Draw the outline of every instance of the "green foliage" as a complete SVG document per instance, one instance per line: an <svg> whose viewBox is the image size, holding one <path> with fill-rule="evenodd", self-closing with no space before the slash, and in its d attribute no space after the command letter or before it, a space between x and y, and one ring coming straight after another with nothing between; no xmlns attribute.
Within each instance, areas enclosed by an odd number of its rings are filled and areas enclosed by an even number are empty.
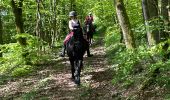
<svg viewBox="0 0 170 100"><path fill-rule="evenodd" d="M168 72L170 71L169 65L170 67L170 60L166 61L162 60L165 54L169 53L170 52L169 48L167 52L164 52L163 45L169 41L168 39L168 41L161 43L158 45L148 49L147 47L141 46L138 48L134 50L127 50L123 49L124 47L117 44L116 46L116 44L112 46L108 46L107 51L107 52L109 59L113 59L110 62L118 65L115 67L114 68L116 74L113 78L112 83L116 85L117 84L119 84L119 86L124 88L128 88L133 85L135 87L140 90L141 86L143 87L144 85L148 84L146 88L149 88L151 84L152 87L153 85L153 89L155 92L154 88L158 87L165 88L169 89L170 87L169 83L170 83ZM155 72L156 69L159 69L159 72Z"/></svg>
<svg viewBox="0 0 170 100"><path fill-rule="evenodd" d="M126 9L130 22L132 26L132 28L137 28L137 26L139 26L142 22L143 24L143 18L142 11L141 2L134 0L125 0L124 2Z"/></svg>
<svg viewBox="0 0 170 100"><path fill-rule="evenodd" d="M150 31L155 30L162 30L163 25L162 21L162 17L148 21L149 25L145 27L142 14L141 2L134 0L124 0L125 7L134 33L137 46L136 50L126 50L125 45L126 44L120 43L120 29L117 19L114 4L114 0L76 0L75 4L75 8L78 13L78 17L83 25L85 17L90 12L92 12L94 16L94 24L97 25L97 31L105 32L105 44L107 52L107 59L110 64L114 64L118 65L114 67L116 74L113 78L113 84L120 84L120 86L127 88L132 85L139 87L149 80L151 79L152 75L157 68L160 68L160 73L154 80L153 84L163 87L170 88L170 82L168 74L170 70L169 65L170 65L170 61L163 61L164 55L170 53L170 47L166 50L162 48L166 43L170 44L169 40L159 44L151 48L146 47L147 41L146 28L150 28ZM34 0L24 0L22 10L23 11L24 29L25 33L30 33L32 35L26 34L16 34L15 20L10 3L10 0L0 0L0 14L2 15L3 25L3 39L4 45L0 45L1 52L3 53L3 57L0 58L0 75L7 74L14 77L18 77L26 75L34 71L35 66L31 66L38 63L40 63L48 58L48 56L44 56L44 51L50 49L46 45L51 45L53 40L58 47L64 41L62 40L68 32L68 21L69 19L68 14L71 9L71 4L70 0L61 0L54 3L55 0L46 0L41 2L39 6L40 13L40 17L39 30L42 36L37 37L31 36L36 34L35 29L38 21L37 14L37 2ZM32 91L24 95L23 94L23 99L33 99L36 95L36 91ZM26 38L27 42L27 46L22 46L14 42L21 37ZM46 85L49 79L41 81L39 87L42 87ZM87 95L92 91L88 91L81 96ZM90 70L91 66L86 70ZM169 95L166 96L169 97Z"/></svg>
<svg viewBox="0 0 170 100"><path fill-rule="evenodd" d="M116 18L115 11L113 5L113 0L104 0L103 2L99 2L95 3L94 7L91 9L93 12L95 16L95 23L99 26L101 26L105 28L112 26L116 23Z"/></svg>
<svg viewBox="0 0 170 100"><path fill-rule="evenodd" d="M1 58L0 59L0 65L1 65L0 69L0 73L2 74L6 74L8 73L12 75L13 76L21 76L26 75L31 72L32 72L33 68L32 66L28 65L29 64L34 64L38 63L43 60L44 60L45 57L42 57L45 55L40 55L40 53L41 53L39 48L42 46L44 46L45 43L38 38L28 34L19 34L15 36L16 39L22 37L26 38L27 40L27 44L26 46L22 46L18 44L20 43L13 43L1 45L1 47L0 47L2 51L1 52L3 53L3 57Z"/></svg>
<svg viewBox="0 0 170 100"><path fill-rule="evenodd" d="M37 92L36 94L36 91L32 91L27 93L22 95L22 100L33 100L36 96Z"/></svg>
<svg viewBox="0 0 170 100"><path fill-rule="evenodd" d="M27 75L33 71L33 66L27 65L23 65L23 66L15 68L12 72L12 76L16 77L20 76L24 76Z"/></svg>
<svg viewBox="0 0 170 100"><path fill-rule="evenodd" d="M113 45L111 44L118 42L116 41L120 41L120 30L118 26L117 25L113 25L115 26L109 27L107 28L105 38L105 46L108 47Z"/></svg>

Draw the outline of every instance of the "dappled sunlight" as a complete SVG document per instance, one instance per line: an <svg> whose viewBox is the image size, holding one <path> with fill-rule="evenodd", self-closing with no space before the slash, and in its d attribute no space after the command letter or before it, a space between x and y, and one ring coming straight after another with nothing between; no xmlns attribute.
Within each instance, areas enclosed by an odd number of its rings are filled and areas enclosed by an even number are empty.
<svg viewBox="0 0 170 100"><path fill-rule="evenodd" d="M0 0L0 100L169 100L170 98L170 26L170 0L85 0L4 0Z"/></svg>
<svg viewBox="0 0 170 100"><path fill-rule="evenodd" d="M94 44L93 48L91 48L91 53L95 56L91 57L87 57L87 55L84 56L84 65L81 74L81 85L79 88L71 79L71 68L69 60L67 56L63 58L59 57L59 58L52 59L52 63L44 65L39 65L39 66L38 70L29 76L13 82L9 82L8 85L1 86L0 93L1 97L6 95L6 97L14 95L16 95L16 97L20 98L20 96L31 95L32 95L37 98L45 97L54 100L66 100L71 100L80 99L84 98L85 100L89 98L110 98L112 94L110 89L112 89L111 81L113 76L113 72L107 64L107 62L105 58L106 53L102 43L104 41L98 40L100 41L95 41ZM85 97L82 95L86 95ZM94 92L89 92L92 91Z"/></svg>

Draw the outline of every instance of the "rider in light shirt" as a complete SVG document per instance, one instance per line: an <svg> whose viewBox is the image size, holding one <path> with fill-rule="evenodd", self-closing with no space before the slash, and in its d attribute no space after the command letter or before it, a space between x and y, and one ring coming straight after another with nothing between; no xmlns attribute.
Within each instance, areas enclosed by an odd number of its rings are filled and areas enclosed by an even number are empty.
<svg viewBox="0 0 170 100"><path fill-rule="evenodd" d="M66 37L64 41L64 45L61 53L60 56L63 57L65 56L66 44L73 35L75 33L73 32L79 29L81 29L80 23L78 19L77 20L77 15L75 11L71 11L69 14L69 16L71 20L69 22L69 28L70 32L69 33ZM89 57L93 56L90 54L89 47L87 49L87 53L88 57Z"/></svg>

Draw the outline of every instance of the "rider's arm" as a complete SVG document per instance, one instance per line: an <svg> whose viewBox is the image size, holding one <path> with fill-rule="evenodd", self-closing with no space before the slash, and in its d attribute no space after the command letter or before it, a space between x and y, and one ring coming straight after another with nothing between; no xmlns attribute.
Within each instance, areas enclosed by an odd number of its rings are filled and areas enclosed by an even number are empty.
<svg viewBox="0 0 170 100"><path fill-rule="evenodd" d="M84 23L87 24L88 20L88 15L85 19Z"/></svg>
<svg viewBox="0 0 170 100"><path fill-rule="evenodd" d="M72 21L70 19L69 24L69 28L72 32L73 28L72 25Z"/></svg>

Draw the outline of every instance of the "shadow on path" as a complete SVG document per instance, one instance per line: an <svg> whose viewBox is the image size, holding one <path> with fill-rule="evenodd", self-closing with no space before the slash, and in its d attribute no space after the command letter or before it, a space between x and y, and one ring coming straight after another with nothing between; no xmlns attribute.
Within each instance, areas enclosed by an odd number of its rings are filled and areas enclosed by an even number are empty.
<svg viewBox="0 0 170 100"><path fill-rule="evenodd" d="M78 100L113 100L112 96L113 94L114 88L111 84L111 82L113 75L113 70L107 65L105 50L104 46L103 45L103 37L98 37L92 47L91 51L94 56L90 58L86 57L86 55L85 54L84 62L84 66L83 70L81 74L81 83L82 83L80 87L77 87L71 79L70 80L71 75L70 64L68 58L69 57L54 59L50 62L52 63L48 63L45 65L39 65L39 67L36 72L33 73L29 76L12 81L9 82L5 85L0 86L0 98L4 99L29 100Z"/></svg>

